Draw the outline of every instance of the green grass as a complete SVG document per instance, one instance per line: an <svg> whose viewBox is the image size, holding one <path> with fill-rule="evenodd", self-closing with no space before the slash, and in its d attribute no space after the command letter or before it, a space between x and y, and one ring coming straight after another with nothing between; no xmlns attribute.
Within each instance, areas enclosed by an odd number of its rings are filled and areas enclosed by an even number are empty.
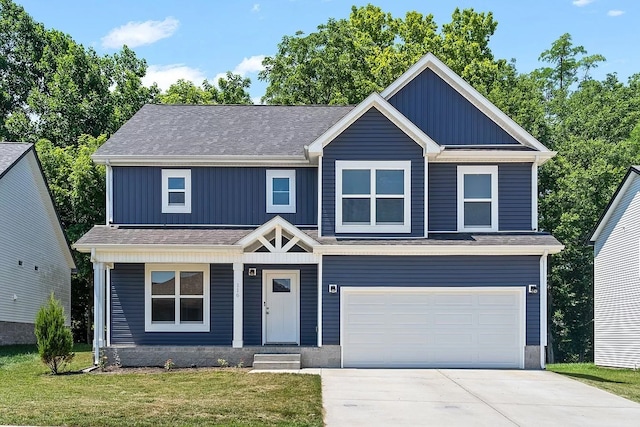
<svg viewBox="0 0 640 427"><path fill-rule="evenodd" d="M288 374L251 374L243 370L188 370L154 373L76 374L52 376L39 360L34 346L0 346L0 424L103 426L181 426L185 425L276 426L322 426L321 384L319 376ZM76 356L70 368L76 371L91 365L91 349L87 346L74 348Z"/></svg>
<svg viewBox="0 0 640 427"><path fill-rule="evenodd" d="M640 402L640 371L636 371L628 369L619 369L598 367L591 363L569 363L565 364L550 364L546 366L548 370L567 376L596 387L637 402Z"/></svg>

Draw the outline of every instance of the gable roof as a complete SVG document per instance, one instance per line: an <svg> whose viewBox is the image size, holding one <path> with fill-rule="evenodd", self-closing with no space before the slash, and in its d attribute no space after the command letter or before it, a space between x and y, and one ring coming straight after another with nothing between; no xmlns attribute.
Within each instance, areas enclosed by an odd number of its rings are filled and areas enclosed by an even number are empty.
<svg viewBox="0 0 640 427"><path fill-rule="evenodd" d="M590 243L594 243L608 223L608 221L622 199L633 178L640 175L640 165L635 165L630 167L612 197L604 211L601 215L597 223L594 231L590 239Z"/></svg>
<svg viewBox="0 0 640 427"><path fill-rule="evenodd" d="M355 107L320 136L309 146L308 151L310 155L321 155L322 149L332 141L359 118L372 108L375 108L407 135L423 148L424 153L440 153L442 148L419 128L396 109L380 95L376 93L373 93Z"/></svg>
<svg viewBox="0 0 640 427"><path fill-rule="evenodd" d="M169 156L176 159L182 156L216 157L285 157L305 159L305 147L351 110L354 106L298 106L256 105L153 105L149 104L144 106L97 150L92 159L100 163L123 157Z"/></svg>
<svg viewBox="0 0 640 427"><path fill-rule="evenodd" d="M388 100L397 93L411 81L426 69L430 69L477 108L497 124L515 139L524 145L541 152L550 152L550 150L541 143L481 94L467 82L454 72L434 55L429 53L424 56L397 79L381 92L381 96Z"/></svg>
<svg viewBox="0 0 640 427"><path fill-rule="evenodd" d="M25 143L4 142L0 142L0 178L6 174L21 158L25 156L28 151L33 147L33 144Z"/></svg>
<svg viewBox="0 0 640 427"><path fill-rule="evenodd" d="M33 144L29 143L0 142L0 180L4 176L11 170L13 166L18 164L23 158L27 157L27 161L31 162L31 169L36 177L36 183L39 187L40 193L43 197L43 201L53 228L68 264L71 269L76 268L75 263L70 249L70 245L64 233L61 221L53 201L52 196L41 165ZM28 158L29 154L33 157Z"/></svg>

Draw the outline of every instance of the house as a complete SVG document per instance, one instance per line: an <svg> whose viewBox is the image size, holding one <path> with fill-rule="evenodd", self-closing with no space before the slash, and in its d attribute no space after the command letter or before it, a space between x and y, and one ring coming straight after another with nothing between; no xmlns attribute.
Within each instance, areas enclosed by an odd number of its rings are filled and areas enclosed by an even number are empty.
<svg viewBox="0 0 640 427"><path fill-rule="evenodd" d="M34 148L33 144L0 142L0 345L35 343L34 323L37 312L47 301L52 292L62 303L66 314L70 317L71 289L71 271L75 266Z"/></svg>
<svg viewBox="0 0 640 427"><path fill-rule="evenodd" d="M381 93L374 93L356 106L229 106L145 105L92 156L107 169L107 225L98 225L74 244L77 250L91 254L94 265L98 323L96 347L118 356L123 364L162 364L168 357L178 364L213 364L218 358L250 365L256 353L298 353L303 366L366 367L486 367L539 368L543 366L547 319L546 302L547 257L563 249L555 238L537 230L537 169L555 155L429 53Z"/></svg>
<svg viewBox="0 0 640 427"><path fill-rule="evenodd" d="M595 364L603 366L637 369L640 365L640 166L631 166L598 222L591 239L594 249L594 336Z"/></svg>

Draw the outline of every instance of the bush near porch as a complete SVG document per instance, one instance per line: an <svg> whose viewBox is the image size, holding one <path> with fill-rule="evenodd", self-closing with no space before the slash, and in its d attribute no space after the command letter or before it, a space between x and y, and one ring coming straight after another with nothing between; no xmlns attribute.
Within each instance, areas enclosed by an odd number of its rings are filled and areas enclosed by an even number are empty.
<svg viewBox="0 0 640 427"><path fill-rule="evenodd" d="M315 375L278 374L250 374L245 370L179 370L155 373L87 374L50 375L48 369L41 363L35 346L9 346L0 348L0 424L43 425L112 426L239 425L322 426L322 410L320 377ZM71 365L70 370L78 370L92 365L92 355L90 346L75 347L76 358Z"/></svg>

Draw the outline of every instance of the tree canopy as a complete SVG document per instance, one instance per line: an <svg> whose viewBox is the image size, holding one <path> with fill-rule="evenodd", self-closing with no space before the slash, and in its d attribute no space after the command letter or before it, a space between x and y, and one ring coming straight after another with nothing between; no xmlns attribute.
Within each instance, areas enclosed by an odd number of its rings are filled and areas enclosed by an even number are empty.
<svg viewBox="0 0 640 427"><path fill-rule="evenodd" d="M218 79L217 86L212 85L209 81L205 79L201 86L196 86L193 82L182 79L171 85L168 90L158 96L158 102L165 104L253 104L248 90L250 83L250 79L227 71L226 76Z"/></svg>

